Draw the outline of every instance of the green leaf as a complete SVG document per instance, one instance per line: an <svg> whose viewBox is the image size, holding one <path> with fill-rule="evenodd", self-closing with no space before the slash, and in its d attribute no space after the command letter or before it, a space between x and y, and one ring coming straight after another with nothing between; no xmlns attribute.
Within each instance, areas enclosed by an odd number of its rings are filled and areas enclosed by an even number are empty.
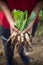
<svg viewBox="0 0 43 65"><path fill-rule="evenodd" d="M23 11L18 10L14 9L12 12L12 15L15 21L16 21L15 26L21 31L23 31L27 26L34 18L35 17L35 13L33 11L30 16L29 18L28 15L28 11L27 10L23 12Z"/></svg>
<svg viewBox="0 0 43 65"><path fill-rule="evenodd" d="M40 20L42 20L43 22L43 10L40 10L39 14Z"/></svg>

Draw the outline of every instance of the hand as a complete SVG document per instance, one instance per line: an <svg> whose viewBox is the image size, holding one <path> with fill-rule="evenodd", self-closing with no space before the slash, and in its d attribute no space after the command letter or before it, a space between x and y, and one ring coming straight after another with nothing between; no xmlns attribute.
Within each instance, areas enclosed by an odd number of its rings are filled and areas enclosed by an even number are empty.
<svg viewBox="0 0 43 65"><path fill-rule="evenodd" d="M32 27L28 26L30 27L28 27L24 30L22 32L23 34L27 32L29 32L31 35L32 31Z"/></svg>
<svg viewBox="0 0 43 65"><path fill-rule="evenodd" d="M34 23L34 19L27 27L27 28L22 31L22 33L26 33L28 30L31 34L32 32L32 28Z"/></svg>
<svg viewBox="0 0 43 65"><path fill-rule="evenodd" d="M15 30L17 33L21 33L20 32L14 25L14 23L11 23L10 26L10 31L11 35Z"/></svg>

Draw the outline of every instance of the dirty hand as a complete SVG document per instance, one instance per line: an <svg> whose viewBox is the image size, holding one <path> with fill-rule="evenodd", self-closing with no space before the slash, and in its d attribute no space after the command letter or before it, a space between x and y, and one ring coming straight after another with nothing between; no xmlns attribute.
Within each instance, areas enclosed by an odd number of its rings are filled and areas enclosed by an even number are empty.
<svg viewBox="0 0 43 65"><path fill-rule="evenodd" d="M10 31L11 35L15 30L17 33L21 33L20 32L14 25L14 23L11 23L10 26Z"/></svg>

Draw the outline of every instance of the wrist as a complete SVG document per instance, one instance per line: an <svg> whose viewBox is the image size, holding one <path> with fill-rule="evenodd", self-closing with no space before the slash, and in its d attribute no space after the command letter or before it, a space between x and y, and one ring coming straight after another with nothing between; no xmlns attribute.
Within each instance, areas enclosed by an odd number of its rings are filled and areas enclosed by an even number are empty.
<svg viewBox="0 0 43 65"><path fill-rule="evenodd" d="M15 22L11 22L10 25L13 26L15 25Z"/></svg>

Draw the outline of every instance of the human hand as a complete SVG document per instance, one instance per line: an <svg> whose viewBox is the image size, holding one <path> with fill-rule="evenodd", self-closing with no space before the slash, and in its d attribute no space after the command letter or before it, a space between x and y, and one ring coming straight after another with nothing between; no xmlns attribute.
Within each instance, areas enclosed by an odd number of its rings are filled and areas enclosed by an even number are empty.
<svg viewBox="0 0 43 65"><path fill-rule="evenodd" d="M10 26L10 31L11 35L15 30L17 33L21 33L20 32L14 25L14 23L11 23Z"/></svg>
<svg viewBox="0 0 43 65"><path fill-rule="evenodd" d="M32 29L35 22L35 18L33 21L32 20L30 24L28 24L27 28L22 31L22 33L24 33L28 31L31 33L32 33Z"/></svg>

